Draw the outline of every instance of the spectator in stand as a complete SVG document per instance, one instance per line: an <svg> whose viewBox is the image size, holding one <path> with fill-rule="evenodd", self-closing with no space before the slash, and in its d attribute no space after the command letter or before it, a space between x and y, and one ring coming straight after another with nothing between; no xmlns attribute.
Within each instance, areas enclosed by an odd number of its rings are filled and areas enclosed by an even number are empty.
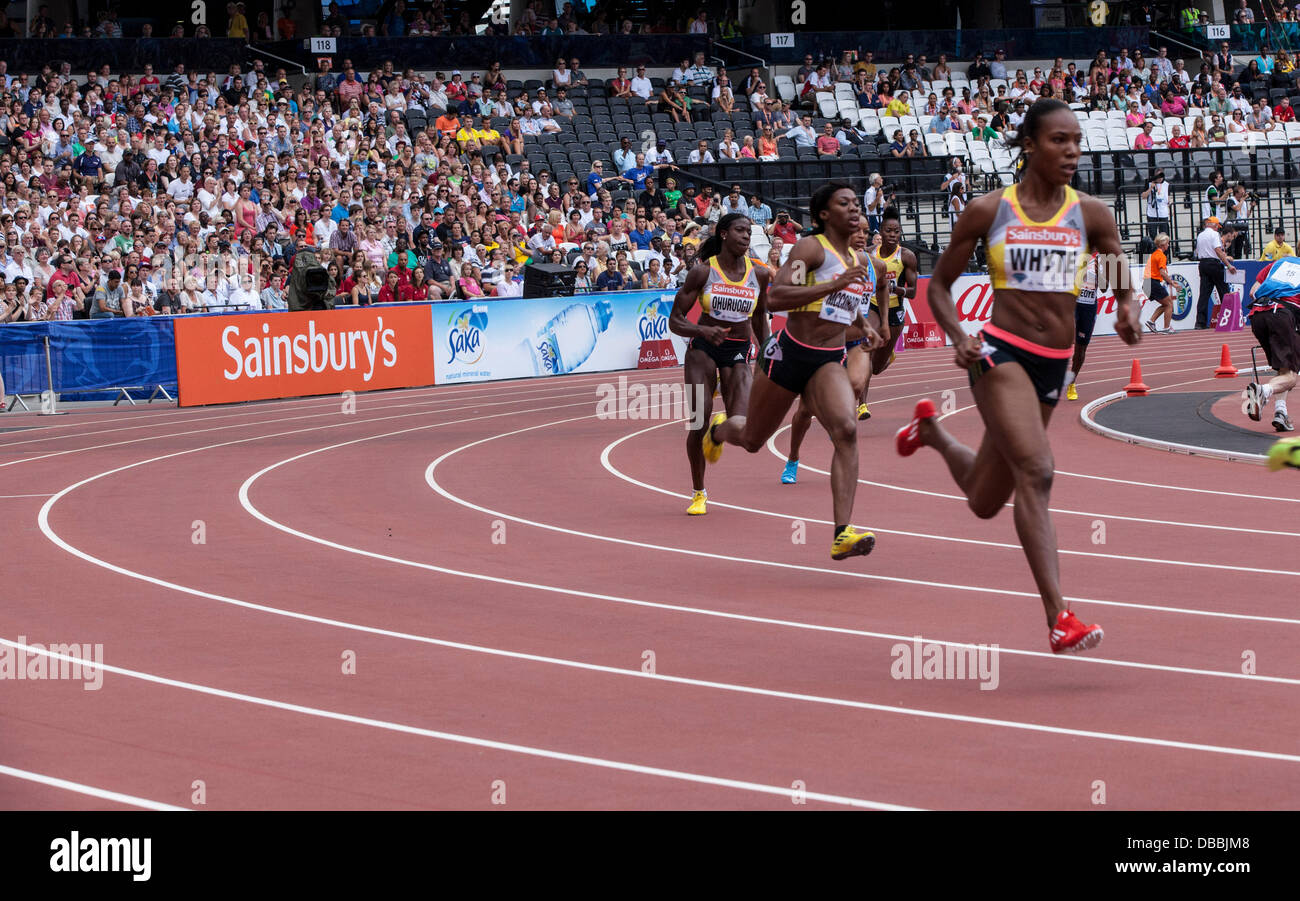
<svg viewBox="0 0 1300 901"><path fill-rule="evenodd" d="M974 139L986 143L1001 139L997 129L991 126L989 120L989 115L982 113L976 117L976 126L972 128L970 133Z"/></svg>
<svg viewBox="0 0 1300 901"><path fill-rule="evenodd" d="M1295 111L1291 104L1289 97L1285 96L1280 97L1278 103L1273 109L1273 117L1277 122L1286 123L1295 121Z"/></svg>
<svg viewBox="0 0 1300 901"><path fill-rule="evenodd" d="M1177 149L1188 149L1190 145L1190 140L1188 136L1182 134L1182 129L1180 125L1175 124L1171 126L1170 134L1167 143L1168 148L1172 150Z"/></svg>
<svg viewBox="0 0 1300 901"><path fill-rule="evenodd" d="M981 78L989 78L993 77L991 68L983 53L979 51L975 56L973 61L967 69L968 78L973 82L977 82Z"/></svg>
<svg viewBox="0 0 1300 901"><path fill-rule="evenodd" d="M793 140L797 147L816 148L817 137L812 125L812 116L806 113L801 119L799 124L789 129L784 136Z"/></svg>
<svg viewBox="0 0 1300 901"><path fill-rule="evenodd" d="M886 107L888 115L896 117L906 116L911 114L911 106L909 100L909 95L907 91L903 90L898 92Z"/></svg>
<svg viewBox="0 0 1300 901"><path fill-rule="evenodd" d="M824 158L828 157L835 158L841 156L841 148L839 140L834 135L831 122L825 122L822 133L816 140L816 147L819 157Z"/></svg>
<svg viewBox="0 0 1300 901"><path fill-rule="evenodd" d="M1276 126L1272 119L1271 109L1261 100L1255 100L1252 105L1251 112L1246 118L1247 129L1254 132L1265 133L1273 130Z"/></svg>
<svg viewBox="0 0 1300 901"><path fill-rule="evenodd" d="M1000 48L995 50L994 59L989 65L989 71L992 78L997 79L1007 79L1007 71L1005 63L1005 51Z"/></svg>
<svg viewBox="0 0 1300 901"><path fill-rule="evenodd" d="M1150 150L1155 148L1157 143L1152 136L1155 122L1147 119L1143 124L1141 133L1134 137L1134 150Z"/></svg>
<svg viewBox="0 0 1300 901"><path fill-rule="evenodd" d="M1238 25L1249 25L1254 23L1255 17L1253 12L1248 5L1247 0L1237 0L1237 7L1233 14L1233 22Z"/></svg>

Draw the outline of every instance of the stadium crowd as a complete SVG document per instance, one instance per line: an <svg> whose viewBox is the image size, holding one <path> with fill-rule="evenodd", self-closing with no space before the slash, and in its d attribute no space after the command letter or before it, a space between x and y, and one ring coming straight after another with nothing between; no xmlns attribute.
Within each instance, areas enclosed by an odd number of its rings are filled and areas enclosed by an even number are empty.
<svg viewBox="0 0 1300 901"><path fill-rule="evenodd" d="M751 252L763 262L777 264L804 224L755 195L691 182L677 164L864 156L942 155L979 160L978 144L1009 160L1005 144L1034 98L1049 95L1136 129L1133 146L1210 147L1238 128L1267 131L1294 120L1295 63L1284 50L1239 60L1224 47L1189 67L1162 47L1150 61L1138 50L1027 69L1009 66L1002 50L964 63L919 55L885 66L865 47L820 60L810 56L789 76L752 68L735 77L696 54L660 79L641 66L621 67L608 79L587 76L579 59L557 59L548 79L511 80L497 63L480 72L397 70L392 63L360 73L345 59L296 85L258 59L220 74L188 71L182 63L169 73L71 72L67 63L46 65L39 73L11 73L0 58L0 264L4 279L0 321L144 315L239 308L283 308L291 261L306 246L328 270L336 303L518 295L529 262L559 263L574 269L576 291L680 286L712 224L728 212L746 212L758 228ZM942 183L954 218L969 198L970 183L956 161ZM888 197L875 177L863 200L874 223ZM408 33L420 15L405 15L399 2L382 33ZM556 20L560 27L602 27L571 15L571 8Z"/></svg>

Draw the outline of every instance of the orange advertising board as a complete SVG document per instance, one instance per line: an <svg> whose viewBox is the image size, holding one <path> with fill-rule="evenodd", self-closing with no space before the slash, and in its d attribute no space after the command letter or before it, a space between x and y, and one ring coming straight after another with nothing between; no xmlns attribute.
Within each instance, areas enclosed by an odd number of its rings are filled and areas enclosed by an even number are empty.
<svg viewBox="0 0 1300 901"><path fill-rule="evenodd" d="M319 311L234 314L176 319L175 334L180 406L187 406L429 385L434 383L433 335L430 306L419 305Z"/></svg>

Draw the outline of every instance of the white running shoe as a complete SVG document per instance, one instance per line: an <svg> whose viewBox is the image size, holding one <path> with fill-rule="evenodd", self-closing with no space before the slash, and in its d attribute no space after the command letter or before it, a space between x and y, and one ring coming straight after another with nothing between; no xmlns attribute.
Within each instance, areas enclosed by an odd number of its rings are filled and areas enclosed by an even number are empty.
<svg viewBox="0 0 1300 901"><path fill-rule="evenodd" d="M1252 382L1247 387L1244 394L1245 402L1245 412L1251 420L1257 422L1261 421L1261 416L1262 396L1261 387L1258 383Z"/></svg>

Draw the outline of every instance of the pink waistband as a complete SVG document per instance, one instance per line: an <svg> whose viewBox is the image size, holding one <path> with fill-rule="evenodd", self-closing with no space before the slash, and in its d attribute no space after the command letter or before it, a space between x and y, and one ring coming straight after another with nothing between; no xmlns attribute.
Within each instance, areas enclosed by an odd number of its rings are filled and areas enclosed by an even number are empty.
<svg viewBox="0 0 1300 901"><path fill-rule="evenodd" d="M846 345L840 345L828 347L809 345L796 339L789 333L788 329L782 329L782 333L792 341L797 344L809 349L825 351L831 351L844 350Z"/></svg>
<svg viewBox="0 0 1300 901"><path fill-rule="evenodd" d="M990 324L983 327L983 331L990 336L1037 355L1053 359L1070 359L1073 355L1073 346L1062 348L1051 348L1030 341Z"/></svg>

